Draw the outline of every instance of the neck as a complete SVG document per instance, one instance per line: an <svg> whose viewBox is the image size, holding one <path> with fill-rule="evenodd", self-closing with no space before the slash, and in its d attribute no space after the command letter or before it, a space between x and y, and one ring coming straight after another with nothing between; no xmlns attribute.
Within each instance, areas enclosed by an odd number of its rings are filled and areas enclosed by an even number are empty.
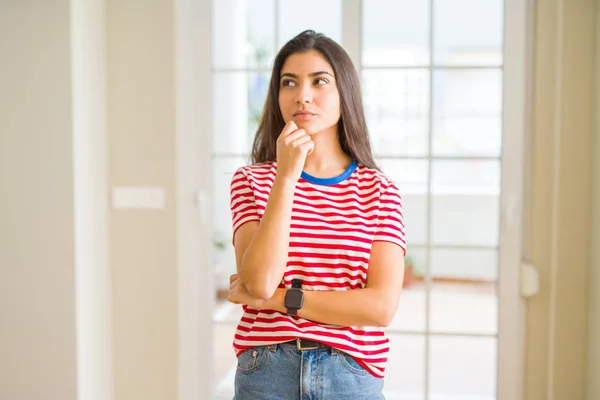
<svg viewBox="0 0 600 400"><path fill-rule="evenodd" d="M352 162L352 158L342 150L337 134L337 127L333 127L333 129L312 135L312 139L315 143L313 152L305 160L304 171L309 174L314 176L328 178L339 174L346 170Z"/></svg>

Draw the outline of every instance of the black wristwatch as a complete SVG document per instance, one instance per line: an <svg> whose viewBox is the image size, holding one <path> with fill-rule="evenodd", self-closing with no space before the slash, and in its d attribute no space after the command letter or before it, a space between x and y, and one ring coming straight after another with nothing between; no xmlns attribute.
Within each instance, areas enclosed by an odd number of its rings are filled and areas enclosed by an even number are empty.
<svg viewBox="0 0 600 400"><path fill-rule="evenodd" d="M287 309L288 314L296 316L299 309L303 307L304 294L301 289L302 287L302 283L301 279L293 279L291 288L287 290L285 297L284 304Z"/></svg>

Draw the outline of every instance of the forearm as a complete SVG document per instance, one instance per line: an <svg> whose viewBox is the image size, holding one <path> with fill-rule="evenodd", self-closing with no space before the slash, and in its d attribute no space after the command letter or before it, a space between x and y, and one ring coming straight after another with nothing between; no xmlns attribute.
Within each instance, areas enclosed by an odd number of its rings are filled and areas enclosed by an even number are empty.
<svg viewBox="0 0 600 400"><path fill-rule="evenodd" d="M313 321L328 324L346 326L378 326L383 327L388 326L393 318L397 308L397 302L393 296L389 296L376 289L365 288L352 290L338 291L304 291L304 301L303 306L298 312L298 316ZM284 305L284 300L287 289L279 288L271 298L265 302L264 308L286 313L287 311Z"/></svg>
<svg viewBox="0 0 600 400"><path fill-rule="evenodd" d="M254 236L248 246L238 267L238 272L242 281L253 296L266 299L270 298L281 281L285 270L288 254L291 218L295 186L295 182L282 178L276 178L270 193L265 212Z"/></svg>

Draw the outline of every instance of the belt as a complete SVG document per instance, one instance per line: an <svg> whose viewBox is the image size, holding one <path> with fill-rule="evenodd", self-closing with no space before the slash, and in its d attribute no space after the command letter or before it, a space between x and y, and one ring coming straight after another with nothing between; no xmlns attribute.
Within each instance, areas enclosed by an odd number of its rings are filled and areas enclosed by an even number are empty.
<svg viewBox="0 0 600 400"><path fill-rule="evenodd" d="M315 341L298 338L294 340L285 343L294 344L295 344L297 349L301 351L314 350L325 349L329 349L332 347L316 341Z"/></svg>

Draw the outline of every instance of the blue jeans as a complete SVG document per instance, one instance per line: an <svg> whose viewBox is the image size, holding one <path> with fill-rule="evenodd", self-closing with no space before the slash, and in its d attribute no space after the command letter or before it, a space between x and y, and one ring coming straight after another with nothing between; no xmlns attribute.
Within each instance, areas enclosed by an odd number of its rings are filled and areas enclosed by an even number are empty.
<svg viewBox="0 0 600 400"><path fill-rule="evenodd" d="M372 400L385 399L382 393L383 379L375 377L361 366L348 354L332 348L306 351L298 351L295 342L256 347L246 350L238 356L238 363L235 378L235 393L234 400L349 400Z"/></svg>

